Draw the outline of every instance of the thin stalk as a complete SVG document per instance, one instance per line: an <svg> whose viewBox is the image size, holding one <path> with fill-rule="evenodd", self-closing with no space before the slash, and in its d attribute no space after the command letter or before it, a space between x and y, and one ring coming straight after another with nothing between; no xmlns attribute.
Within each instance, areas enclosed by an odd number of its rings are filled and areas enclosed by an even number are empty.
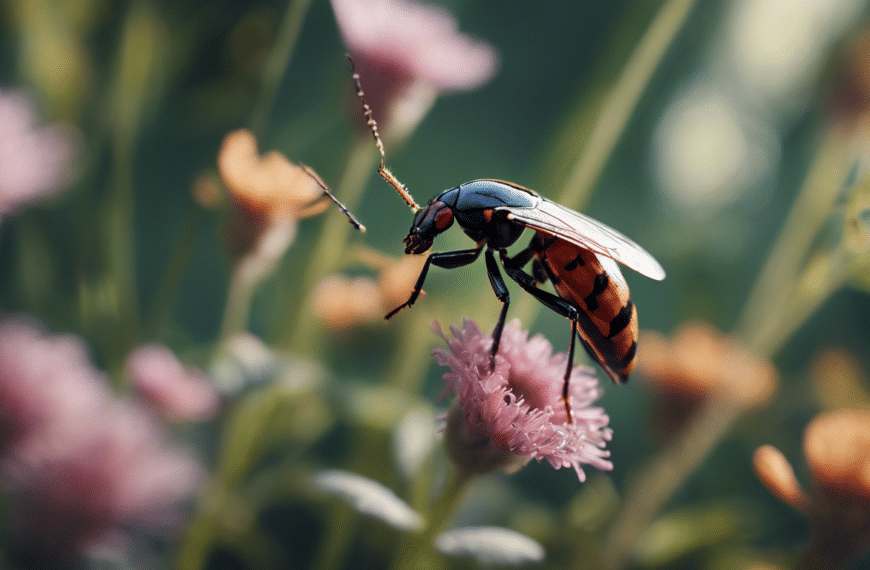
<svg viewBox="0 0 870 570"><path fill-rule="evenodd" d="M558 198L559 203L575 209L585 202L597 182L650 80L686 19L696 0L669 0L662 7L636 46L600 111L589 138Z"/></svg>
<svg viewBox="0 0 870 570"><path fill-rule="evenodd" d="M394 570L412 570L422 567L432 567L426 564L426 557L431 553L435 539L443 532L463 497L472 478L470 474L457 469L452 480L435 502L430 510L426 528L422 533L407 537L395 551L393 566Z"/></svg>
<svg viewBox="0 0 870 570"><path fill-rule="evenodd" d="M260 79L260 90L252 112L249 124L251 129L259 139L263 138L277 96L281 81L285 74L293 55L305 17L310 6L312 0L292 0L287 8L277 33L274 43L267 56Z"/></svg>
<svg viewBox="0 0 870 570"><path fill-rule="evenodd" d="M737 333L750 347L763 353L768 353L771 323L780 323L783 313L788 311L789 295L783 295L783 288L795 282L805 261L811 246L829 215L842 187L851 161L848 149L849 139L842 130L832 128L826 136L797 196L780 233L748 297L736 328Z"/></svg>
<svg viewBox="0 0 870 570"><path fill-rule="evenodd" d="M601 567L605 570L617 570L624 567L638 538L681 484L707 456L716 443L729 429L743 409L714 399L706 405L668 447L658 454L629 485L616 518L605 539Z"/></svg>
<svg viewBox="0 0 870 570"><path fill-rule="evenodd" d="M302 296L307 295L321 278L341 268L348 251L347 241L354 229L339 211L329 211L326 216L314 249L310 255L299 286ZM358 208L366 184L371 173L375 158L376 149L371 143L368 137L357 135L346 164L344 173L335 193L349 210L354 211ZM278 341L290 346L293 351L301 353L316 354L317 347L313 341L319 330L310 305L302 302L296 311L288 312Z"/></svg>
<svg viewBox="0 0 870 570"><path fill-rule="evenodd" d="M196 204L191 204L184 218L178 239L176 241L167 266L163 273L157 292L144 320L146 331L152 334L156 333L166 319L171 310L194 252L196 240L204 220L204 210Z"/></svg>

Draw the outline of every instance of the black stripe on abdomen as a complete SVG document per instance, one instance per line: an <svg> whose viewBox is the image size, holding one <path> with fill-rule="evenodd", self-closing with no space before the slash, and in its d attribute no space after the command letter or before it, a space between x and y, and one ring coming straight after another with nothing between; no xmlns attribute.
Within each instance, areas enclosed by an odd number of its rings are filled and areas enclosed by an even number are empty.
<svg viewBox="0 0 870 570"><path fill-rule="evenodd" d="M631 321L633 312L633 303L629 297L627 302L610 322L610 330L607 338L612 338L624 330L628 326Z"/></svg>
<svg viewBox="0 0 870 570"><path fill-rule="evenodd" d="M584 300L587 307L590 312L594 312L598 309L599 305L597 298L609 285L609 278L606 273L600 273L595 277L592 291Z"/></svg>

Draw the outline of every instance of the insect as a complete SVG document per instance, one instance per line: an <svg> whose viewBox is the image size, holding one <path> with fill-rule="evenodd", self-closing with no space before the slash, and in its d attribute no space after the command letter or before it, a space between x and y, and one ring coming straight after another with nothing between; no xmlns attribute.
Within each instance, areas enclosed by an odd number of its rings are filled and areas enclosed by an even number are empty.
<svg viewBox="0 0 870 570"><path fill-rule="evenodd" d="M354 82L369 126L381 155L379 174L396 189L416 214L405 241L405 254L421 254L430 250L436 237L456 223L477 244L474 248L429 254L408 300L385 316L389 320L401 310L414 304L421 292L430 266L452 269L470 264L483 252L490 284L502 307L492 334L491 367L497 353L511 298L496 259L497 254L505 273L523 289L553 311L567 318L571 324L571 337L562 395L569 421L571 417L567 394L577 336L589 354L617 384L625 383L634 365L638 333L637 311L630 297L628 286L616 263L621 263L655 280L664 280L665 270L649 253L624 235L600 222L555 203L520 185L495 179L474 180L444 191L433 198L421 209L402 185L386 168L384 148L351 59ZM535 233L525 249L510 257L505 249L517 242L527 228ZM549 279L557 295L538 287ZM531 274L523 268L532 261Z"/></svg>

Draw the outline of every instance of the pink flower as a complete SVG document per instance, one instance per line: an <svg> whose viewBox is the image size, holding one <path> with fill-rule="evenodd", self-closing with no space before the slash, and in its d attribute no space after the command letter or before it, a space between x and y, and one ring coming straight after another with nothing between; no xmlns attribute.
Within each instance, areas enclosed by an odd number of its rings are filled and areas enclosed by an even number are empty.
<svg viewBox="0 0 870 570"><path fill-rule="evenodd" d="M10 522L16 535L15 548L32 549L61 557L70 556L124 537L128 527L158 532L177 520L176 505L197 485L202 468L187 453L167 446L158 424L145 410L116 399L99 371L92 367L84 344L76 337L47 335L35 322L24 318L0 318L0 489L11 498Z"/></svg>
<svg viewBox="0 0 870 570"><path fill-rule="evenodd" d="M456 20L443 8L421 4L407 0L332 0L332 6L341 35L353 58L368 100L378 121L393 134L413 128L431 106L439 91L473 89L489 81L497 69L497 56L492 47L458 32Z"/></svg>
<svg viewBox="0 0 870 570"><path fill-rule="evenodd" d="M27 318L9 317L0 320L0 453L4 446L58 421L62 418L72 420L88 415L110 398L110 393L102 375L92 367L85 347L80 339L70 336L47 336L37 323Z"/></svg>
<svg viewBox="0 0 870 570"><path fill-rule="evenodd" d="M588 368L574 367L570 380L569 396L572 421L569 423L562 396L566 354L553 354L551 344L539 334L529 339L527 331L522 331L518 319L508 323L504 329L494 370L490 370L491 336L483 335L474 321L464 320L462 328L451 327L453 339L447 339L436 322L433 328L448 342L449 350L435 348L433 355L439 365L449 367L452 371L443 375L448 390L458 394L455 403L448 415L446 433L448 451L459 466L472 474L501 468L510 469L518 468L530 459L547 460L554 468L573 467L581 481L586 480L581 465L587 464L602 470L613 470L605 444L612 438L608 425L609 419L602 409L590 405L602 394L597 379Z"/></svg>
<svg viewBox="0 0 870 570"><path fill-rule="evenodd" d="M36 127L36 115L31 101L20 92L0 90L0 218L41 197L53 195L64 189L70 179L70 163L75 147L75 137L71 128L59 125Z"/></svg>
<svg viewBox="0 0 870 570"><path fill-rule="evenodd" d="M49 547L58 554L84 553L95 548L124 541L126 530L157 532L179 524L181 512L175 507L194 490L202 474L200 465L186 452L165 446L161 432L152 417L139 408L115 400L76 421L53 425L13 446L0 460L0 478L4 491L11 495L14 507L10 519L11 526L21 545Z"/></svg>
<svg viewBox="0 0 870 570"><path fill-rule="evenodd" d="M218 410L220 403L219 396L211 383L200 370L183 366L168 348L158 345L145 345L137 349L128 356L126 363L126 374L140 395L162 415L168 419L186 421L200 421L212 418Z"/></svg>

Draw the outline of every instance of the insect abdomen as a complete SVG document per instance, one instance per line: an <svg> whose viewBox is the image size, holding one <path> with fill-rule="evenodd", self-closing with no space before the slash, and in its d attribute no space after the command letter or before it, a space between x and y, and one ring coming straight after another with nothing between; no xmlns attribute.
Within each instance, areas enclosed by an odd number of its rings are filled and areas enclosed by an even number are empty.
<svg viewBox="0 0 870 570"><path fill-rule="evenodd" d="M634 366L638 330L637 311L632 301L626 284L614 262L569 242L538 233L537 241L540 250L536 252L558 295L582 311L581 318L578 324L587 350L605 369L614 381L624 383Z"/></svg>

